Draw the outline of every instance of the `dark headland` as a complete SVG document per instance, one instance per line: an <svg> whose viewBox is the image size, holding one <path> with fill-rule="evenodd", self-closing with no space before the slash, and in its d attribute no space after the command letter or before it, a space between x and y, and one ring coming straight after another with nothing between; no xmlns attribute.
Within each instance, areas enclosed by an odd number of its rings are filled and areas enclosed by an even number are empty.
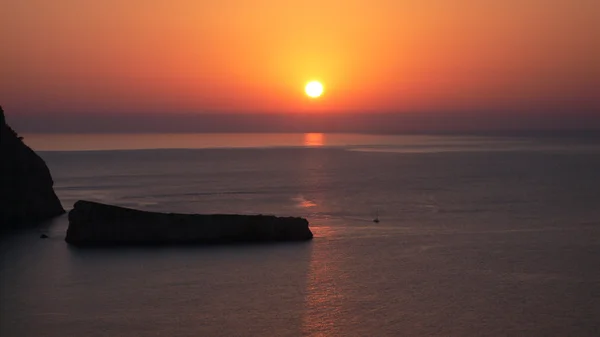
<svg viewBox="0 0 600 337"><path fill-rule="evenodd" d="M53 189L53 180L44 160L28 147L11 127L7 125L4 112L0 106L0 233L8 230L31 226L59 215L65 212Z"/></svg>
<svg viewBox="0 0 600 337"><path fill-rule="evenodd" d="M248 242L303 241L312 239L313 235L309 228L307 219L295 217L280 217L263 215L193 214L162 213L137 210L87 201L79 200L69 214L69 225L66 237L68 243L78 246L121 245L145 245L190 244L196 243L205 244Z"/></svg>

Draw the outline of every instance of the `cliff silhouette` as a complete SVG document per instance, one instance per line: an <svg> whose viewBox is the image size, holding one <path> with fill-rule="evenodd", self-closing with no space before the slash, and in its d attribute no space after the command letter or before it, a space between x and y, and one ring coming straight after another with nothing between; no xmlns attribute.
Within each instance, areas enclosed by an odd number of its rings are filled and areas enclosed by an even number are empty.
<svg viewBox="0 0 600 337"><path fill-rule="evenodd" d="M0 106L0 231L34 225L40 222L59 215L65 212L53 189L53 180L49 170L44 160L25 144L15 131L7 124L3 109Z"/></svg>

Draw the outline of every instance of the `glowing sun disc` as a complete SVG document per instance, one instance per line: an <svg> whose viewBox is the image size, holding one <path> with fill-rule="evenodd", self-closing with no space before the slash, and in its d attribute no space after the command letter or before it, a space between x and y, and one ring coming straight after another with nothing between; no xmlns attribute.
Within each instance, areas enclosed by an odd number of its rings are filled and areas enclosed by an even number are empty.
<svg viewBox="0 0 600 337"><path fill-rule="evenodd" d="M323 86L320 82L316 81L311 81L307 83L305 87L305 91L308 96L312 98L316 98L322 95L322 94L324 90Z"/></svg>

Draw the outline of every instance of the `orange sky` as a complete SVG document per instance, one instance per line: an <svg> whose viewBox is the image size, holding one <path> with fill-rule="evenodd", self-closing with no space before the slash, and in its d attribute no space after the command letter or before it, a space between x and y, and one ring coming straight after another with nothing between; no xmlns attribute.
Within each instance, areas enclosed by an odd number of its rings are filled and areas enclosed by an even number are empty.
<svg viewBox="0 0 600 337"><path fill-rule="evenodd" d="M356 112L377 111L398 112L484 110L529 111L559 106L590 110L600 107L597 95L600 90L600 2L596 0L516 0L494 1L468 0L340 1L310 0L299 1L259 0L186 1L138 0L119 1L41 0L8 0L3 3L0 15L0 102L7 112L22 114L51 111L84 113L88 111L135 112ZM310 79L320 79L327 89L320 100L308 100L303 93L303 85Z"/></svg>

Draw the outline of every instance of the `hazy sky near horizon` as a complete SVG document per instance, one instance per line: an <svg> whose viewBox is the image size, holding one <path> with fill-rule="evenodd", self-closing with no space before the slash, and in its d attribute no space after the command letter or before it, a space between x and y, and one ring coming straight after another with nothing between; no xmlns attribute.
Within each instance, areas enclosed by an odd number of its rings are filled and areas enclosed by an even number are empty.
<svg viewBox="0 0 600 337"><path fill-rule="evenodd" d="M600 125L600 4L598 0L517 0L495 1L465 0L388 0L352 1L297 0L150 1L4 0L0 14L0 102L8 113L21 119L38 114L85 115L119 114L184 113L361 113L384 112L399 114L444 114L481 112L518 120L519 115L562 114L563 119L579 115L581 125ZM303 85L312 78L322 81L326 89L324 96L313 101L304 96Z"/></svg>

